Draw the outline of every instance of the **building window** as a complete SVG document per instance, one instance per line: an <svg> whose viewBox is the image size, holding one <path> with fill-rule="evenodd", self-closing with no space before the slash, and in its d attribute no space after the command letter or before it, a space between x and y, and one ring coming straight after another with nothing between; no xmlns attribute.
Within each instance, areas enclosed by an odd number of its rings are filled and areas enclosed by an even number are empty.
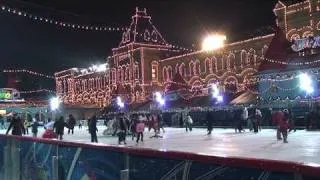
<svg viewBox="0 0 320 180"><path fill-rule="evenodd" d="M157 65L152 65L152 72L151 70L152 75L152 79L153 81L158 80L158 74L157 69Z"/></svg>

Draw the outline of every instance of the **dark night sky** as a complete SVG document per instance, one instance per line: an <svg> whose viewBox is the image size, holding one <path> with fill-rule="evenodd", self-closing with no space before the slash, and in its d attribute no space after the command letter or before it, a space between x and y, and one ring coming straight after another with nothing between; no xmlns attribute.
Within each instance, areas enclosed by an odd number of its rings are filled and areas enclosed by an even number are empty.
<svg viewBox="0 0 320 180"><path fill-rule="evenodd" d="M224 31L230 41L248 38L257 34L270 33L263 29L258 33L257 28L273 25L275 24L274 17L272 10L277 0L177 0L173 1L165 0L146 0L142 1L130 0L126 1L120 0L108 0L100 1L92 0L88 1L70 0L30 0L26 1L18 0L8 0L3 4L16 8L41 16L52 16L69 22L82 23L103 24L123 27L129 24L136 6L147 8L147 12L152 16L153 22L168 42L190 48L192 44L199 45L204 33L212 31ZM58 27L53 25L36 22L23 17L1 12L0 15L0 53L1 69L6 68L15 68L13 69L25 68L36 71L51 74L56 71L76 66L77 67L89 66L93 63L99 62L103 62L105 57L109 55L112 47L117 47L121 37L121 33L117 32L87 32Z"/></svg>

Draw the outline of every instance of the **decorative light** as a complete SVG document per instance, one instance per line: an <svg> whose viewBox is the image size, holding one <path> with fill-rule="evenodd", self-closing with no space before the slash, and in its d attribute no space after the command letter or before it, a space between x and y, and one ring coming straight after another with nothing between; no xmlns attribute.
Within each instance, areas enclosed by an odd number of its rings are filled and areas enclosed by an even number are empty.
<svg viewBox="0 0 320 180"><path fill-rule="evenodd" d="M118 96L117 99L117 104L120 108L124 108L124 103L122 101L121 97Z"/></svg>
<svg viewBox="0 0 320 180"><path fill-rule="evenodd" d="M59 98L58 97L54 97L50 99L50 107L52 111L54 111L58 109L59 107L61 102Z"/></svg>
<svg viewBox="0 0 320 180"><path fill-rule="evenodd" d="M160 92L156 92L155 94L156 98L156 100L162 107L165 103L165 100L162 96Z"/></svg>
<svg viewBox="0 0 320 180"><path fill-rule="evenodd" d="M308 94L310 94L314 92L314 88L312 86L312 81L311 77L307 74L305 73L303 73L299 75L299 85L300 89L304 91Z"/></svg>
<svg viewBox="0 0 320 180"><path fill-rule="evenodd" d="M211 51L216 50L220 48L224 47L224 41L226 40L226 36L217 34L213 34L215 35L210 35L206 37L203 41L202 46L202 50L207 51Z"/></svg>

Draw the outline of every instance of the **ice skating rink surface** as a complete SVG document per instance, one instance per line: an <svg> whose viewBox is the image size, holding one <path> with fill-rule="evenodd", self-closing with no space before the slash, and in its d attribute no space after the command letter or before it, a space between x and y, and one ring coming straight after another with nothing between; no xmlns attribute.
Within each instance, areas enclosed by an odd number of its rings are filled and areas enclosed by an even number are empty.
<svg viewBox="0 0 320 180"><path fill-rule="evenodd" d="M262 129L262 131L256 134L247 131L243 133L235 133L234 129L214 129L211 135L206 135L206 129L194 128L192 132L186 132L184 128L165 128L165 132L160 134L164 138L149 138L154 135L153 131L149 132L145 130L143 143L136 144L136 142L131 140L131 136L127 136L127 146L131 148L149 148L164 151L176 151L193 153L211 156L230 157L252 158L277 160L301 163L313 166L320 166L320 132L310 132L303 130L299 130L289 133L288 139L289 143L285 143L276 139L276 130L272 129ZM83 127L81 130L76 127L73 135L67 133L67 130L65 129L64 141L83 143L91 143L90 135L88 132L87 127ZM113 137L108 135L103 135L103 131L107 128L99 125L98 137L99 145L107 145L118 146L117 137ZM38 134L42 136L44 130L40 126ZM3 129L0 133L6 133Z"/></svg>

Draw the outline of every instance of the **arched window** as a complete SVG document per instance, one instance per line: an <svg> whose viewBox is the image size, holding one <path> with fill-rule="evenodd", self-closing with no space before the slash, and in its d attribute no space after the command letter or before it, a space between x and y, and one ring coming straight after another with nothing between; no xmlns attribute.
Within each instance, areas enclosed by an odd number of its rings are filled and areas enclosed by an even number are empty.
<svg viewBox="0 0 320 180"><path fill-rule="evenodd" d="M167 71L167 76L168 80L171 80L173 76L172 73L173 75L172 68L171 66L168 66Z"/></svg>
<svg viewBox="0 0 320 180"><path fill-rule="evenodd" d="M211 58L212 62L213 72L217 72L218 70L217 62L217 58L215 56Z"/></svg>
<svg viewBox="0 0 320 180"><path fill-rule="evenodd" d="M248 57L247 56L247 52L244 50L242 50L241 53L241 61L240 65L243 66L246 64Z"/></svg>
<svg viewBox="0 0 320 180"><path fill-rule="evenodd" d="M206 58L205 61L205 71L208 75L208 73L212 73L213 71L212 64L212 60L208 58Z"/></svg>
<svg viewBox="0 0 320 180"><path fill-rule="evenodd" d="M186 77L186 68L184 63L182 63L179 68L180 75L184 77L185 75Z"/></svg>

